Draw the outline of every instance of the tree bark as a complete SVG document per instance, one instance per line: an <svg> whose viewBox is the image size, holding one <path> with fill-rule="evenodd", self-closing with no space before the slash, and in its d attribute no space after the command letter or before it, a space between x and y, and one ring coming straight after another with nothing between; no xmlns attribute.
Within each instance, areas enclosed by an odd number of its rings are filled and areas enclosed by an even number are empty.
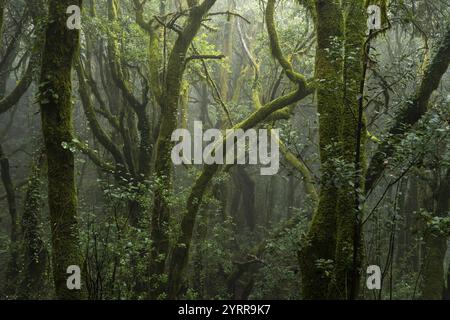
<svg viewBox="0 0 450 320"><path fill-rule="evenodd" d="M169 57L168 62L166 78L163 86L163 90L161 102L161 124L156 145L155 170L157 185L155 192L153 204L153 209L151 221L152 230L151 237L153 245L151 253L150 272L152 277L157 278L165 272L164 271L169 248L168 227L170 212L169 197L172 190L172 162L170 156L173 143L170 138L173 132L177 127L177 117L178 105L180 97L182 81L187 61L187 52L199 30L204 16L210 9L215 4L216 0L205 0L199 5L191 8L188 19L183 29L176 40ZM161 287L161 283L155 283L151 289L151 296L156 297L162 292ZM161 281L156 278L157 282Z"/></svg>
<svg viewBox="0 0 450 320"><path fill-rule="evenodd" d="M173 299L177 297L183 280L184 271L187 264L193 231L198 211L202 203L203 197L211 181L220 168L217 164L205 166L201 174L194 183L187 201L181 224L181 234L179 235L169 262L168 296ZM283 108L293 104L301 100L310 94L310 89L306 81L302 75L295 72L292 66L283 55L279 46L277 34L273 22L273 14L274 4L271 0L271 6L272 10L268 10L269 15L269 19L266 19L273 54L277 60L282 66L289 78L296 86L295 90L276 99L259 108L252 114L233 128L247 130L256 126L264 121L275 112ZM225 147L225 139L223 142Z"/></svg>
<svg viewBox="0 0 450 320"><path fill-rule="evenodd" d="M74 57L78 49L79 35L79 30L69 30L66 26L66 9L71 5L77 5L81 7L82 0L49 0L49 18L46 28L45 44L42 56L42 63L39 90L39 100L41 108L41 117L47 162L48 190L48 198L52 236L52 252L53 274L56 296L60 299L80 299L84 297L84 290L68 290L66 283L68 275L65 270L72 265L82 266L82 258L79 240L77 218L77 198L75 184L74 155L70 150L63 148L63 143L71 143L73 138L72 113L72 87L71 74Z"/></svg>
<svg viewBox="0 0 450 320"><path fill-rule="evenodd" d="M337 156L335 150L338 141L339 123L341 115L343 97L342 82L342 71L343 63L339 52L332 50L334 39L341 39L343 35L343 29L341 11L339 1L317 0L315 6L317 41L315 69L315 78L321 82L316 91L319 116L320 157L322 168L318 208L314 214L307 236L306 242L299 252L299 260L301 269L302 289L302 298L307 299L327 299L330 282L330 277L324 268L319 266L319 262L334 261L336 246L336 213L338 194L338 187L333 181L335 171L333 160Z"/></svg>
<svg viewBox="0 0 450 320"><path fill-rule="evenodd" d="M340 128L340 143L337 148L341 157L350 173L348 180L343 181L339 188L336 212L336 239L335 270L330 290L331 297L339 299L355 299L359 291L363 244L362 222L363 215L360 203L360 198L364 193L364 174L366 169L365 156L366 129L364 113L364 84L368 58L365 51L366 8L363 0L354 1L344 0L342 4L342 12L344 16L344 55L343 74L344 88L343 103Z"/></svg>
<svg viewBox="0 0 450 320"><path fill-rule="evenodd" d="M47 265L48 252L42 239L40 226L42 206L42 193L41 168L44 160L42 155L39 155L39 159L33 165L31 176L28 182L28 187L26 192L25 203L21 223L23 237L22 242L23 259L22 280L19 289L18 299L35 299L47 297L41 289L45 283L45 273Z"/></svg>

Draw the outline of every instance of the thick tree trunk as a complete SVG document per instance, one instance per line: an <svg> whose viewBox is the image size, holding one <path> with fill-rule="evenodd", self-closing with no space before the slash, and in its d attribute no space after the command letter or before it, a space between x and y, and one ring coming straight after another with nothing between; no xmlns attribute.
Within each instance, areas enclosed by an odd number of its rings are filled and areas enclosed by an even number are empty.
<svg viewBox="0 0 450 320"><path fill-rule="evenodd" d="M366 65L364 49L366 25L366 8L363 0L352 1L346 0L342 2L344 19L344 61L343 70L344 90L342 114L340 132L340 144L337 149L341 152L341 157L350 173L348 180L343 181L339 189L336 216L336 225L337 229L336 236L335 271L330 289L332 297L340 299L355 299L359 292L363 237L361 220L363 215L360 203L360 197L364 194L365 154L366 130L364 114L364 85Z"/></svg>
<svg viewBox="0 0 450 320"><path fill-rule="evenodd" d="M315 77L319 84L316 92L319 115L320 156L322 173L318 208L314 214L307 238L299 253L301 270L303 298L308 299L354 299L358 296L362 258L362 241L360 197L364 190L365 154L365 127L363 98L365 72L366 68L364 61L365 53L364 49L366 24L366 4L363 0L353 1L330 1L316 0L315 5L315 12L317 39ZM345 54L341 58L341 49Z"/></svg>
<svg viewBox="0 0 450 320"><path fill-rule="evenodd" d="M338 188L333 179L335 172L333 160L336 156L336 151L343 99L342 80L342 60L339 49L332 49L335 45L335 39L340 39L343 35L342 16L339 1L333 0L317 0L315 4L317 37L317 42L315 68L315 76L320 82L316 92L319 116L320 156L322 167L322 175L320 183L319 205L313 216L306 242L299 252L299 260L301 269L302 287L302 298L307 299L328 299L328 290L330 282L329 270L327 270L327 262L334 262L336 243L336 213L338 194Z"/></svg>
<svg viewBox="0 0 450 320"><path fill-rule="evenodd" d="M71 74L74 57L78 48L79 30L69 30L66 26L67 15L65 10L71 5L77 5L81 7L81 0L49 0L49 16L42 59L41 75L39 89L39 100L41 107L41 116L46 155L48 166L48 197L52 235L52 251L53 273L56 294L59 299L80 299L84 297L84 290L68 290L66 283L68 275L66 272L68 267L72 265L82 266L82 259L79 241L77 218L77 198L75 184L74 155L70 150L63 148L63 143L69 143L73 140L72 113L72 87Z"/></svg>

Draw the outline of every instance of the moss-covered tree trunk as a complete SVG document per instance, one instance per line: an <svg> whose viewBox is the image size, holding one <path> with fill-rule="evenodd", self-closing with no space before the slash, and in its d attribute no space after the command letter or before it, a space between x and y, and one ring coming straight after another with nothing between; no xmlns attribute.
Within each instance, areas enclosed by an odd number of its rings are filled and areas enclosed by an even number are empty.
<svg viewBox="0 0 450 320"><path fill-rule="evenodd" d="M339 135L340 135L340 142L337 149L344 164L344 170L348 170L348 174L339 184L338 201L336 211L336 239L335 270L333 276L332 286L330 289L332 297L340 299L353 299L357 296L359 287L362 258L362 210L360 198L364 193L365 157L366 128L364 114L364 82L366 67L364 48L366 25L366 9L364 0L344 0L343 5L344 36L343 93L343 103Z"/></svg>
<svg viewBox="0 0 450 320"><path fill-rule="evenodd" d="M74 57L78 49L79 35L79 30L69 30L66 26L67 15L66 10L71 5L77 5L81 7L82 0L49 0L49 17L46 29L44 49L42 55L42 63L39 90L39 100L41 107L41 118L48 169L48 198L52 236L52 258L53 274L56 296L60 299L80 299L84 297L83 290L68 290L66 283L68 275L66 272L68 267L72 265L82 266L82 259L79 241L77 218L77 198L75 184L74 155L71 151L63 147L64 142L70 143L73 137L72 116L72 87L71 74Z"/></svg>
<svg viewBox="0 0 450 320"><path fill-rule="evenodd" d="M162 90L161 109L161 123L156 147L155 173L157 180L157 186L155 191L151 221L152 231L151 237L153 245L151 253L150 272L152 277L158 277L164 273L165 265L168 253L169 243L168 226L170 214L169 198L172 190L172 170L171 151L173 144L171 140L171 136L173 132L177 127L177 121L178 105L181 93L183 77L187 61L187 52L199 30L204 16L214 4L217 0L204 0L200 5L192 6L187 21L183 30L178 36L171 51L168 61L166 77ZM156 282L151 290L151 296L156 297L161 291L161 279L156 278Z"/></svg>
<svg viewBox="0 0 450 320"><path fill-rule="evenodd" d="M343 29L341 11L339 1L317 0L315 4L315 14L317 38L315 69L315 78L317 82L317 88L316 93L319 117L319 125L321 172L320 190L318 208L314 214L306 240L299 253L299 260L301 268L302 290L303 299L327 299L335 255L336 233L336 213L338 194L338 187L333 179L335 172L334 159L337 159L339 123L341 115L343 97L342 82L342 61L340 44L343 36Z"/></svg>
<svg viewBox="0 0 450 320"><path fill-rule="evenodd" d="M18 299L35 299L48 297L41 290L45 284L45 274L47 263L47 251L41 236L41 230L40 225L41 221L42 199L42 193L41 168L44 156L40 155L39 160L34 163L31 176L29 180L25 198L25 203L21 221L22 235L22 252L23 256L22 277L18 295Z"/></svg>
<svg viewBox="0 0 450 320"><path fill-rule="evenodd" d="M365 126L363 101L366 66L365 61L366 1L330 1L316 0L314 9L317 37L315 73L317 102L318 106L321 171L320 191L318 207L314 214L308 234L299 253L302 282L302 294L304 299L355 299L358 293L362 259L362 237L360 197L364 192L366 126Z"/></svg>
<svg viewBox="0 0 450 320"><path fill-rule="evenodd" d="M183 215L181 226L181 232L177 239L169 264L168 285L168 294L169 298L177 298L183 279L183 274L188 262L189 254L193 232L196 221L198 211L202 203L203 197L211 181L220 168L219 164L215 164L205 166L202 173L196 180L190 192ZM284 57L278 42L278 36L275 28L274 17L275 0L270 0L266 10L266 21L273 54L276 59L281 65L289 78L296 86L295 90L275 99L260 107L252 114L240 123L235 125L232 129L238 129L247 130L254 127L263 122L276 112L301 100L311 93L310 89L304 77L295 71L289 61ZM225 138L223 142L224 149L227 142Z"/></svg>

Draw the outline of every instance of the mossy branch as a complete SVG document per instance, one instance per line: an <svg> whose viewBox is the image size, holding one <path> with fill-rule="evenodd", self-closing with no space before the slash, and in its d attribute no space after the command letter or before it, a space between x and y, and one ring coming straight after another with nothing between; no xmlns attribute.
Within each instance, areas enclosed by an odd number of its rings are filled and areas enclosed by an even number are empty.
<svg viewBox="0 0 450 320"><path fill-rule="evenodd" d="M77 148L79 150L84 154L98 167L103 171L110 174L114 174L116 167L111 164L104 161L99 155L97 151L92 149L87 145L83 143L76 139L75 138L72 142Z"/></svg>
<svg viewBox="0 0 450 320"><path fill-rule="evenodd" d="M284 56L280 46L278 34L276 30L274 19L274 15L275 7L276 0L268 0L266 11L266 24L269 37L270 45L272 54L274 57L280 64L284 70L288 78L293 82L306 88L307 84L305 77L301 74L295 71L292 65L285 56Z"/></svg>
<svg viewBox="0 0 450 320"><path fill-rule="evenodd" d="M84 75L86 79L85 80L89 86L91 91L92 92L100 107L100 109L95 109L96 112L101 115L108 120L111 126L117 130L120 130L119 122L116 116L112 114L110 110L107 107L107 105L102 96L99 89L97 84L92 75L92 71L88 68L84 70Z"/></svg>
<svg viewBox="0 0 450 320"><path fill-rule="evenodd" d="M94 135L103 146L113 157L116 163L125 166L125 162L122 154L118 146L113 142L111 138L102 127L99 122L96 116L95 112L85 80L85 73L80 59L76 65L76 69L78 77L79 83L79 90L80 96L85 114Z"/></svg>
<svg viewBox="0 0 450 320"><path fill-rule="evenodd" d="M142 110L145 106L134 95L127 82L124 80L125 78L121 63L117 40L117 36L115 34L113 29L108 36L108 56L111 67L111 72L113 80L122 92L125 98L130 104L136 113L142 113ZM116 22L118 18L118 4L116 0L109 0L108 3L108 17L110 22Z"/></svg>
<svg viewBox="0 0 450 320"><path fill-rule="evenodd" d="M188 261L188 255L197 213L203 200L203 197L211 181L220 168L217 164L206 166L195 182L191 190L186 206L186 210L183 216L181 224L181 232L174 249L169 265L169 279L168 290L169 298L175 298L177 295L185 267ZM310 94L302 88L298 89L284 96L278 98L263 106L257 110L245 120L234 126L233 129L240 129L247 130L256 126L267 119L271 114L300 100ZM223 138L223 145L226 146L226 138Z"/></svg>
<svg viewBox="0 0 450 320"><path fill-rule="evenodd" d="M18 103L21 98L25 93L31 84L33 76L33 65L31 59L24 74L21 79L16 86L9 95L0 100L0 114L7 112L11 108Z"/></svg>

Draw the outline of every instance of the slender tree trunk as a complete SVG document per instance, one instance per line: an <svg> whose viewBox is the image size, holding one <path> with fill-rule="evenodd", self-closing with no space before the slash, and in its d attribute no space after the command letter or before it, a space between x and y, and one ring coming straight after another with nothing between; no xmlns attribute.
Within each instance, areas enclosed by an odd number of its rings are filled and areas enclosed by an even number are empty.
<svg viewBox="0 0 450 320"><path fill-rule="evenodd" d="M242 191L243 201L243 206L245 219L247 227L252 231L255 229L256 225L255 197L255 184L248 173L241 166L238 170L240 177Z"/></svg>
<svg viewBox="0 0 450 320"><path fill-rule="evenodd" d="M4 291L8 295L14 294L19 269L18 262L18 232L17 209L15 191L11 176L9 160L4 153L1 144L0 146L0 173L2 182L6 191L9 212L11 221L10 226L10 259L7 266L7 272L6 270L7 277Z"/></svg>
<svg viewBox="0 0 450 320"><path fill-rule="evenodd" d="M416 224L417 218L415 212L419 211L419 204L418 202L419 194L417 177L410 177L409 180L408 186L405 191L405 198L403 208L402 208L404 224L400 234L400 241L397 255L398 257L398 264L400 268L406 272L418 271L419 262L413 248L415 248L417 244L413 236L413 234L417 228Z"/></svg>

